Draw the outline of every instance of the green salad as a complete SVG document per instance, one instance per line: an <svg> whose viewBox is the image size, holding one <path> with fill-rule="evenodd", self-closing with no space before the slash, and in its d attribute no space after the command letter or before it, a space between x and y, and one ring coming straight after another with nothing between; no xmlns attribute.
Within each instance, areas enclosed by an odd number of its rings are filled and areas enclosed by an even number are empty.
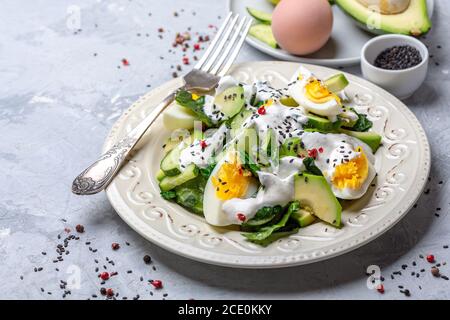
<svg viewBox="0 0 450 320"><path fill-rule="evenodd" d="M281 238L296 234L301 229L318 222L325 223L337 228L341 227L341 200L358 199L366 193L376 174L374 154L380 146L381 136L372 130L372 122L365 114L349 106L350 102L344 90L349 83L343 74L337 74L325 80L319 79L302 65L294 74L290 82L284 88L274 88L266 80L244 85L230 76L223 77L214 92L201 93L179 90L176 95L176 102L165 111L163 118L165 126L173 132L163 147L164 153L157 175L162 198L176 203L193 213L204 217L207 223L216 226L238 225L247 241L266 246Z"/></svg>

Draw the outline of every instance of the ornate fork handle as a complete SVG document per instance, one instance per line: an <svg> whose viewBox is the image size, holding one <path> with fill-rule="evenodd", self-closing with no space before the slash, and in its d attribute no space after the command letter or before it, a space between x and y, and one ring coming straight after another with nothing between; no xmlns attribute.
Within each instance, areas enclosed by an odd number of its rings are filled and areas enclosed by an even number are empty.
<svg viewBox="0 0 450 320"><path fill-rule="evenodd" d="M72 185L72 192L79 195L87 195L97 193L107 187L123 164L126 158L130 152L149 127L150 127L159 115L175 98L176 90L170 94L158 105L154 109L148 116L125 137L113 146L91 165L75 178Z"/></svg>

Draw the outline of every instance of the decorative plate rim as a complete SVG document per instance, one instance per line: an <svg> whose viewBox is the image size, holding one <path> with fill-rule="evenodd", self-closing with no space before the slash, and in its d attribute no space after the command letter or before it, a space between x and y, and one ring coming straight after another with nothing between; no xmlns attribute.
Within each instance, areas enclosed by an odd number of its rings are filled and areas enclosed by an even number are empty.
<svg viewBox="0 0 450 320"><path fill-rule="evenodd" d="M399 209L395 212L388 219L384 218L370 226L365 232L352 236L348 239L344 239L342 245L333 247L326 251L320 250L310 254L300 253L293 253L289 255L247 256L218 253L211 250L197 248L173 239L160 233L139 220L134 212L123 201L115 184L111 184L106 191L107 197L115 210L127 224L146 239L167 250L184 257L206 263L230 267L247 268L277 268L294 266L312 263L338 256L358 248L380 236L391 228L406 215L417 200L424 189L430 171L431 161L430 147L425 132L414 114L399 100L384 90L369 82L356 76L345 73L351 82L357 80L361 84L376 91L383 99L394 104L413 127L420 139L417 143L421 144L420 157L424 159L419 164L418 173L411 188L398 205ZM104 152L117 138L117 132L132 111L149 97L157 92L163 92L182 80L178 78L170 81L152 90L140 98L127 109L116 122L111 129L102 148ZM282 64L291 64L293 69L300 63L280 61L260 61L243 63L234 66L234 70L252 67L264 67L271 66L275 69ZM330 72L336 72L337 70L321 66L302 64L308 67L317 67Z"/></svg>

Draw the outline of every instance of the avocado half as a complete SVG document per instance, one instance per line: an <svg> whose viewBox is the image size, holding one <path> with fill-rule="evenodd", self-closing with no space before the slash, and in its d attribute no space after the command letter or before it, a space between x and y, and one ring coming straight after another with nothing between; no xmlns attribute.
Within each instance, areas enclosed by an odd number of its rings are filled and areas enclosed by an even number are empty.
<svg viewBox="0 0 450 320"><path fill-rule="evenodd" d="M379 34L386 33L392 33L419 36L428 32L431 28L431 22L428 15L426 0L411 0L408 8L403 12L396 14L382 14L366 7L357 0L335 0L336 4L346 13L354 19L364 28L371 32Z"/></svg>

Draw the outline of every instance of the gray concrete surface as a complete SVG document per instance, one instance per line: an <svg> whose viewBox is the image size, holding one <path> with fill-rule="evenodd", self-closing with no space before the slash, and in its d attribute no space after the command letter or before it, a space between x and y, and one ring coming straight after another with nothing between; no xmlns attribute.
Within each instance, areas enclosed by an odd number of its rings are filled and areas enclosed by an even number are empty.
<svg viewBox="0 0 450 320"><path fill-rule="evenodd" d="M101 285L95 268L120 271L104 285L131 299L137 295L148 299L227 298L250 299L352 299L408 298L396 286L401 285L410 290L411 298L426 299L450 298L450 281L432 277L429 264L418 256L433 253L438 261L446 261L450 256L450 250L443 247L450 243L449 193L450 153L450 75L448 31L450 27L450 13L443 0L438 0L434 20L434 28L425 40L432 55L428 77L420 90L406 102L419 119L427 132L432 148L432 168L429 193L422 196L416 207L396 226L377 240L353 252L324 262L290 269L253 271L222 268L194 262L165 251L147 242L134 232L115 214L104 194L87 197L76 197L69 192L72 178L89 162L97 156L108 130L126 107L140 95L171 78L173 70L169 66L180 64L182 52L169 53L175 33L192 27L192 33L211 34L210 24L220 24L218 17L226 15L226 1L198 0L194 1L80 0L49 1L1 0L0 7L0 278L0 299L62 299L61 280L75 284L66 299L86 299L99 292ZM366 266L379 265L386 280L384 296L366 287ZM83 224L86 230L78 240L70 240L62 262L54 263L56 245L68 235L63 228L70 228L73 235L75 224ZM240 61L272 59L246 46L239 57ZM152 290L147 279L161 279L165 286L160 290ZM145 265L141 259L145 253L153 257L153 265ZM111 242L120 242L121 248L115 252L111 250ZM450 267L441 265L441 273L450 275ZM164 27L163 39L158 38L158 27ZM77 32L77 13L80 9L81 24ZM403 272L392 280L390 275L399 269ZM122 66L121 58L129 59L129 67ZM359 67L345 69L356 74L360 73ZM410 274L414 271L420 273L419 279ZM106 257L116 264L107 263ZM400 267L407 263L406 271Z"/></svg>

